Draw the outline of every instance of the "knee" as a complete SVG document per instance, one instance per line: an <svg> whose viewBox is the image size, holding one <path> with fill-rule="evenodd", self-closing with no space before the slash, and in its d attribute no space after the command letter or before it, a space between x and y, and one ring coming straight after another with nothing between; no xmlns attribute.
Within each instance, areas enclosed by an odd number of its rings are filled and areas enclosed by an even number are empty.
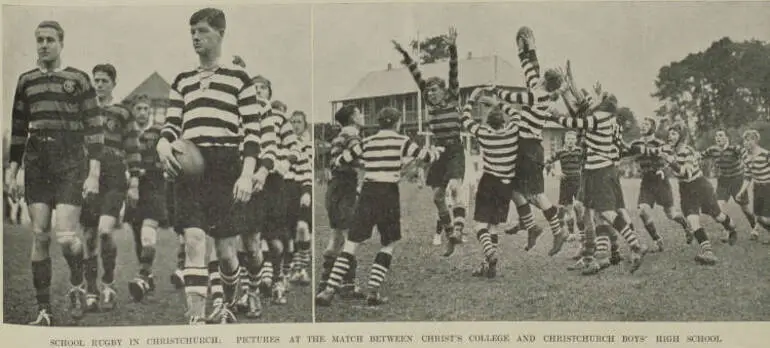
<svg viewBox="0 0 770 348"><path fill-rule="evenodd" d="M196 248L201 246L205 247L206 241L206 235L202 230L198 229L190 229L184 231L184 241L186 246Z"/></svg>
<svg viewBox="0 0 770 348"><path fill-rule="evenodd" d="M60 245L71 245L76 243L78 239L76 231L72 230L68 231L56 231L55 234L57 242Z"/></svg>
<svg viewBox="0 0 770 348"><path fill-rule="evenodd" d="M434 203L438 206L443 206L446 202L446 193L443 189L439 189L434 192L433 199Z"/></svg>
<svg viewBox="0 0 770 348"><path fill-rule="evenodd" d="M154 246L157 241L157 224L154 226L145 224L141 230L141 242L142 246Z"/></svg>
<svg viewBox="0 0 770 348"><path fill-rule="evenodd" d="M50 233L41 228L33 228L33 238L35 243L40 244L46 245L50 243Z"/></svg>

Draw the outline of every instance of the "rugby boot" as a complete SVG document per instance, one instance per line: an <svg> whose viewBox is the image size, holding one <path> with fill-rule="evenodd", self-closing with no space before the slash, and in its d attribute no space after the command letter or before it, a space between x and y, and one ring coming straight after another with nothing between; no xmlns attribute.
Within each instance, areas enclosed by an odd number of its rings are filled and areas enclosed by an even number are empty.
<svg viewBox="0 0 770 348"><path fill-rule="evenodd" d="M50 311L50 310L46 308L41 308L38 312L35 320L28 323L28 325L39 326L53 326L52 314L51 316Z"/></svg>
<svg viewBox="0 0 770 348"><path fill-rule="evenodd" d="M110 311L114 309L117 305L117 292L113 289L112 284L103 284L101 295L101 307L103 311Z"/></svg>
<svg viewBox="0 0 770 348"><path fill-rule="evenodd" d="M553 240L553 244L551 249L548 254L550 256L554 256L560 252L564 244L567 240L567 237L564 232L561 233L557 235L554 235Z"/></svg>
<svg viewBox="0 0 770 348"><path fill-rule="evenodd" d="M444 258L450 256L454 253L456 245L460 244L462 242L459 236L453 226L449 226L444 230L447 236L447 240L445 252L443 254Z"/></svg>
<svg viewBox="0 0 770 348"><path fill-rule="evenodd" d="M630 270L629 270L631 274L635 273L641 266L644 258L648 251L648 247L642 245L636 250L632 250L631 255L631 266Z"/></svg>
<svg viewBox="0 0 770 348"><path fill-rule="evenodd" d="M713 251L707 250L709 251L704 251L699 253L695 258L695 261L700 264L705 265L713 265L717 263L718 261L717 257L714 255Z"/></svg>
<svg viewBox="0 0 770 348"><path fill-rule="evenodd" d="M728 242L730 246L732 246L736 244L737 240L737 232L734 230L733 230L729 232L728 237Z"/></svg>
<svg viewBox="0 0 770 348"><path fill-rule="evenodd" d="M285 282L282 280L278 280L273 288L273 303L283 305L287 303L286 293L287 289Z"/></svg>
<svg viewBox="0 0 770 348"><path fill-rule="evenodd" d="M206 323L219 324L226 324L235 323L237 320L235 316L227 304L223 301L216 304L212 310L212 312L206 319Z"/></svg>
<svg viewBox="0 0 770 348"><path fill-rule="evenodd" d="M585 267L582 269L581 274L584 275L594 275L600 272L602 269L598 261L594 258L585 258Z"/></svg>
<svg viewBox="0 0 770 348"><path fill-rule="evenodd" d="M388 298L384 297L377 291L371 291L368 295L366 299L366 302L368 306L378 306L389 303Z"/></svg>
<svg viewBox="0 0 770 348"><path fill-rule="evenodd" d="M72 318L77 320L81 319L84 315L85 309L85 301L86 293L83 287L75 286L71 287L67 294L67 298L69 303L69 311Z"/></svg>
<svg viewBox="0 0 770 348"><path fill-rule="evenodd" d="M345 300L361 300L366 298L366 295L362 292L360 288L354 284L343 284L339 292L341 298Z"/></svg>
<svg viewBox="0 0 770 348"><path fill-rule="evenodd" d="M99 295L94 293L89 293L86 295L85 306L85 311L89 313L94 313L99 312Z"/></svg>
<svg viewBox="0 0 770 348"><path fill-rule="evenodd" d="M184 288L184 279L182 271L183 270L177 269L170 276L170 282L175 288L175 289L179 290Z"/></svg>
<svg viewBox="0 0 770 348"><path fill-rule="evenodd" d="M327 287L317 294L315 301L316 306L326 307L330 306L334 298L335 294L335 290L332 288L327 286Z"/></svg>
<svg viewBox="0 0 770 348"><path fill-rule="evenodd" d="M248 307L245 316L249 318L253 319L261 317L262 313L262 307L260 295L255 291L251 292L251 290L247 295L247 302Z"/></svg>
<svg viewBox="0 0 770 348"><path fill-rule="evenodd" d="M474 277L485 277L488 272L489 266L488 262L485 260L480 263L480 265L474 270L473 270L471 275Z"/></svg>
<svg viewBox="0 0 770 348"><path fill-rule="evenodd" d="M520 52L526 52L531 51L536 49L535 45L535 41L534 34L531 28L524 26L518 30L516 38L517 45Z"/></svg>
<svg viewBox="0 0 770 348"><path fill-rule="evenodd" d="M309 285L311 281L311 277L307 269L306 268L302 268L298 270L298 271L295 278L297 284L301 286L305 286Z"/></svg>
<svg viewBox="0 0 770 348"><path fill-rule="evenodd" d="M535 225L532 229L528 230L527 242L527 246L525 247L525 251L528 251L532 249L536 244L539 237L543 232L542 228L539 226Z"/></svg>
<svg viewBox="0 0 770 348"><path fill-rule="evenodd" d="M147 277L138 274L135 278L128 283L128 287L129 293L132 298L135 302L141 302L144 298L147 293L150 292L150 284Z"/></svg>
<svg viewBox="0 0 770 348"><path fill-rule="evenodd" d="M587 266L587 264L584 257L580 256L578 256L578 258L574 264L568 266L566 270L571 271L581 270Z"/></svg>

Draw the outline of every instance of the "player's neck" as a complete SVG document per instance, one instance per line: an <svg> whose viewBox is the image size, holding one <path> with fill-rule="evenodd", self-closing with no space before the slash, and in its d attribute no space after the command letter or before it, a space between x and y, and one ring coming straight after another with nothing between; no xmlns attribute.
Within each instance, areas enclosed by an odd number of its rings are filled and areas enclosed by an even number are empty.
<svg viewBox="0 0 770 348"><path fill-rule="evenodd" d="M725 149L726 149L730 146L729 142L725 142L722 146L719 147L724 150Z"/></svg>
<svg viewBox="0 0 770 348"><path fill-rule="evenodd" d="M209 70L218 68L219 63L219 59L221 55L221 49L217 48L207 52L199 55L200 68L204 70Z"/></svg>
<svg viewBox="0 0 770 348"><path fill-rule="evenodd" d="M46 61L38 60L38 66L42 69L48 72L54 71L60 68L61 66L61 58L57 58L57 59L49 61Z"/></svg>
<svg viewBox="0 0 770 348"><path fill-rule="evenodd" d="M151 125L149 121L147 122L140 122L136 121L137 128L142 131L145 131L150 128Z"/></svg>
<svg viewBox="0 0 770 348"><path fill-rule="evenodd" d="M112 104L113 100L113 99L112 95L106 95L104 96L98 96L97 99L99 106L107 106Z"/></svg>

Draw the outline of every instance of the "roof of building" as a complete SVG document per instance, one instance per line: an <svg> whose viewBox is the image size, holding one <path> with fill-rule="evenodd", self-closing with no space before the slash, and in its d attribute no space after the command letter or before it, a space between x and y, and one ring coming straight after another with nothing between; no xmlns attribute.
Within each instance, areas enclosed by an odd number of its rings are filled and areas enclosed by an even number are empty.
<svg viewBox="0 0 770 348"><path fill-rule="evenodd" d="M460 59L458 63L460 87L480 86L492 83L502 86L519 86L523 84L523 74L519 68L495 55L466 59ZM397 95L417 92L417 87L406 67L401 66L379 71L373 71L364 76L346 96L334 101L343 101L392 95ZM420 69L425 77L439 76L445 79L448 77L448 61L421 65Z"/></svg>
<svg viewBox="0 0 770 348"><path fill-rule="evenodd" d="M153 72L152 74L134 89L124 100L132 100L137 96L142 94L146 95L151 99L167 99L170 91L170 84L156 72Z"/></svg>

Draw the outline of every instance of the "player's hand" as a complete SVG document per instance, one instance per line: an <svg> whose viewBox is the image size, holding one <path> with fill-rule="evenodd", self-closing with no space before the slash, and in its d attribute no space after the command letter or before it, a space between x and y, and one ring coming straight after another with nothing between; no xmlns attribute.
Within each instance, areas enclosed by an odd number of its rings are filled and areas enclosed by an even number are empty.
<svg viewBox="0 0 770 348"><path fill-rule="evenodd" d="M183 153L184 151L182 147L179 143L175 146L166 139L162 137L158 142L156 149L164 170L168 175L172 179L177 177L181 170L181 165L175 157L174 152Z"/></svg>
<svg viewBox="0 0 770 348"><path fill-rule="evenodd" d="M249 176L240 176L236 181L234 185L233 192L233 196L236 201L242 203L248 202L251 197L254 187L252 180Z"/></svg>
<svg viewBox="0 0 770 348"><path fill-rule="evenodd" d="M301 197L300 201L300 205L303 207L309 207L311 203L311 198L309 193L304 193Z"/></svg>
<svg viewBox="0 0 770 348"><path fill-rule="evenodd" d="M132 207L130 208L135 208L139 199L139 191L138 186L130 186L127 192L126 202L127 206Z"/></svg>
<svg viewBox="0 0 770 348"><path fill-rule="evenodd" d="M444 39L447 45L451 46L456 45L457 33L456 27L451 26L448 31L448 35L445 36Z"/></svg>
<svg viewBox="0 0 770 348"><path fill-rule="evenodd" d="M665 179L665 172L663 170L659 170L656 172L656 176L657 174L661 179Z"/></svg>
<svg viewBox="0 0 770 348"><path fill-rule="evenodd" d="M83 185L83 198L87 198L91 196L99 194L99 176L93 175L88 175Z"/></svg>
<svg viewBox="0 0 770 348"><path fill-rule="evenodd" d="M479 97L485 90L484 88L475 88L472 92L468 99L468 102L472 102L474 103L478 101Z"/></svg>
<svg viewBox="0 0 770 348"><path fill-rule="evenodd" d="M254 174L252 183L253 187L253 192L258 192L262 190L264 186L266 179L268 175L268 170L264 167L260 167L255 174Z"/></svg>

